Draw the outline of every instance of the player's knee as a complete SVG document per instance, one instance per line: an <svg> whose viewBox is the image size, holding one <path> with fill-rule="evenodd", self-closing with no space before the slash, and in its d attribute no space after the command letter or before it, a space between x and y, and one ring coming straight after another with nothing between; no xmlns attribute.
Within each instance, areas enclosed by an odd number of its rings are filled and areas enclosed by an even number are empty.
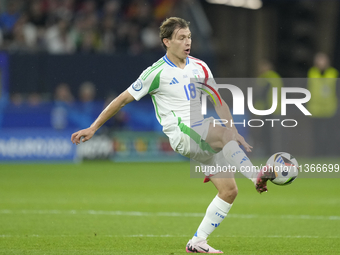
<svg viewBox="0 0 340 255"><path fill-rule="evenodd" d="M236 185L234 186L225 188L225 189L219 191L219 197L223 200L229 203L233 203L234 199L235 200L238 193L238 189Z"/></svg>
<svg viewBox="0 0 340 255"><path fill-rule="evenodd" d="M234 200L238 194L238 190L237 186L234 186L233 189L230 190L230 195Z"/></svg>
<svg viewBox="0 0 340 255"><path fill-rule="evenodd" d="M230 130L226 129L223 130L222 141L223 145L227 144L229 141L234 140L235 140L234 134L235 133Z"/></svg>

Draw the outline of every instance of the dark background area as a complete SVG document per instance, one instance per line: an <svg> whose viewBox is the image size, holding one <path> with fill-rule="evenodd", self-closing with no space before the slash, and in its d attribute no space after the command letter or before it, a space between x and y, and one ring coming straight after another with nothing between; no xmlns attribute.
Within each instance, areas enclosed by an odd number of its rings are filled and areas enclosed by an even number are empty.
<svg viewBox="0 0 340 255"><path fill-rule="evenodd" d="M329 55L334 67L340 69L339 39L339 17L340 6L338 1L301 1L265 0L261 9L255 10L208 3L204 0L199 1L174 1L164 17L171 15L180 15L191 21L191 28L193 32L193 44L192 55L205 60L210 65L215 77L258 77L258 64L261 59L268 59L272 61L277 72L283 77L306 77L308 69L312 66L314 54L319 51L323 51ZM87 80L93 81L98 89L97 98L103 99L108 90L120 92L134 81L143 70L161 57L164 53L159 42L157 47L151 49L144 46L140 34L143 26L136 29L137 36L136 43L141 46L138 51L132 52L127 49L130 42L126 41L126 47L117 47L112 53L99 50L91 52L84 52L80 49L70 53L59 53L55 56L50 56L47 49L41 48L14 50L3 43L2 48L10 54L10 93L30 93L34 92L43 93L50 99L56 85L60 82L69 82L73 92L76 92L81 82ZM137 1L121 1L120 14L115 29L129 22L135 22L133 16L127 14L129 5L133 6ZM74 16L70 21L75 22L80 7L84 1L74 1ZM143 5L149 5L152 15L152 10L160 1L138 1ZM203 13L203 18L199 15L194 16L190 10L197 8L197 5ZM104 5L105 1L96 1L98 10ZM159 26L162 20L155 18L148 22L153 22ZM209 29L201 29L208 25ZM207 24L201 21L206 20Z"/></svg>

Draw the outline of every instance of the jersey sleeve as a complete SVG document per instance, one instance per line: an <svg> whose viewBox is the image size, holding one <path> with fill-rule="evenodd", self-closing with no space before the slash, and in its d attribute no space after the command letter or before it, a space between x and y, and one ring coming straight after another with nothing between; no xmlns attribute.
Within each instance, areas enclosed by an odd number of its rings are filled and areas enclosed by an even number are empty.
<svg viewBox="0 0 340 255"><path fill-rule="evenodd" d="M156 92L159 86L159 82L161 73L163 69L162 66L164 64L164 60L163 62L156 62L156 63L145 70L144 70L137 80L133 83L131 85L128 89L128 92L133 96L136 101L138 101L144 96L149 93L154 93Z"/></svg>
<svg viewBox="0 0 340 255"><path fill-rule="evenodd" d="M128 89L128 92L133 96L136 101L138 101L147 94L151 85L151 83L150 79L143 80L144 75L149 71L151 67L150 67L145 70L142 73L137 80L133 83L132 83Z"/></svg>
<svg viewBox="0 0 340 255"><path fill-rule="evenodd" d="M204 74L204 82L206 83L215 89L217 89L215 85L216 85L216 83L214 79L213 75L210 69L206 63L202 61L202 63L197 63L202 67Z"/></svg>
<svg viewBox="0 0 340 255"><path fill-rule="evenodd" d="M217 102L221 100L220 93L219 95L218 89L216 85L216 82L210 69L206 63L202 61L200 62L196 62L202 69L204 74L204 78L201 79L204 85L203 86L201 92L201 94L210 95L208 98L214 105L214 100Z"/></svg>
<svg viewBox="0 0 340 255"><path fill-rule="evenodd" d="M218 97L216 98L215 96L216 102L218 98L219 101L221 96L216 85L216 82L211 71L207 65L206 65L208 72L208 83L212 88L213 89L217 92L215 93L214 94Z"/></svg>

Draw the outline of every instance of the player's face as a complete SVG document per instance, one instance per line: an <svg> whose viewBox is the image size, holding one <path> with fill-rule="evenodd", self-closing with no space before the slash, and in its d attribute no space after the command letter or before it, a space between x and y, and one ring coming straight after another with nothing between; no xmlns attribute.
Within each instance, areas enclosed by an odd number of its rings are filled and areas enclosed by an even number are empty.
<svg viewBox="0 0 340 255"><path fill-rule="evenodd" d="M178 28L174 30L171 40L167 41L169 42L168 47L168 52L180 59L186 59L190 53L191 43L191 33L189 29L190 28Z"/></svg>

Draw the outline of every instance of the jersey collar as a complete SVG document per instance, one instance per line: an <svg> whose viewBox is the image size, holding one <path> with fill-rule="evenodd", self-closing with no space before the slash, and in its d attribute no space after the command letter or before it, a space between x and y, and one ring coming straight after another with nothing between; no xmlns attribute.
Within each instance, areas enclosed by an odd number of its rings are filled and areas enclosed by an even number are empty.
<svg viewBox="0 0 340 255"><path fill-rule="evenodd" d="M163 58L163 59L166 63L172 67L178 67L176 65L169 60L166 54L165 54ZM189 63L189 59L187 56L186 61L186 65L190 64Z"/></svg>

